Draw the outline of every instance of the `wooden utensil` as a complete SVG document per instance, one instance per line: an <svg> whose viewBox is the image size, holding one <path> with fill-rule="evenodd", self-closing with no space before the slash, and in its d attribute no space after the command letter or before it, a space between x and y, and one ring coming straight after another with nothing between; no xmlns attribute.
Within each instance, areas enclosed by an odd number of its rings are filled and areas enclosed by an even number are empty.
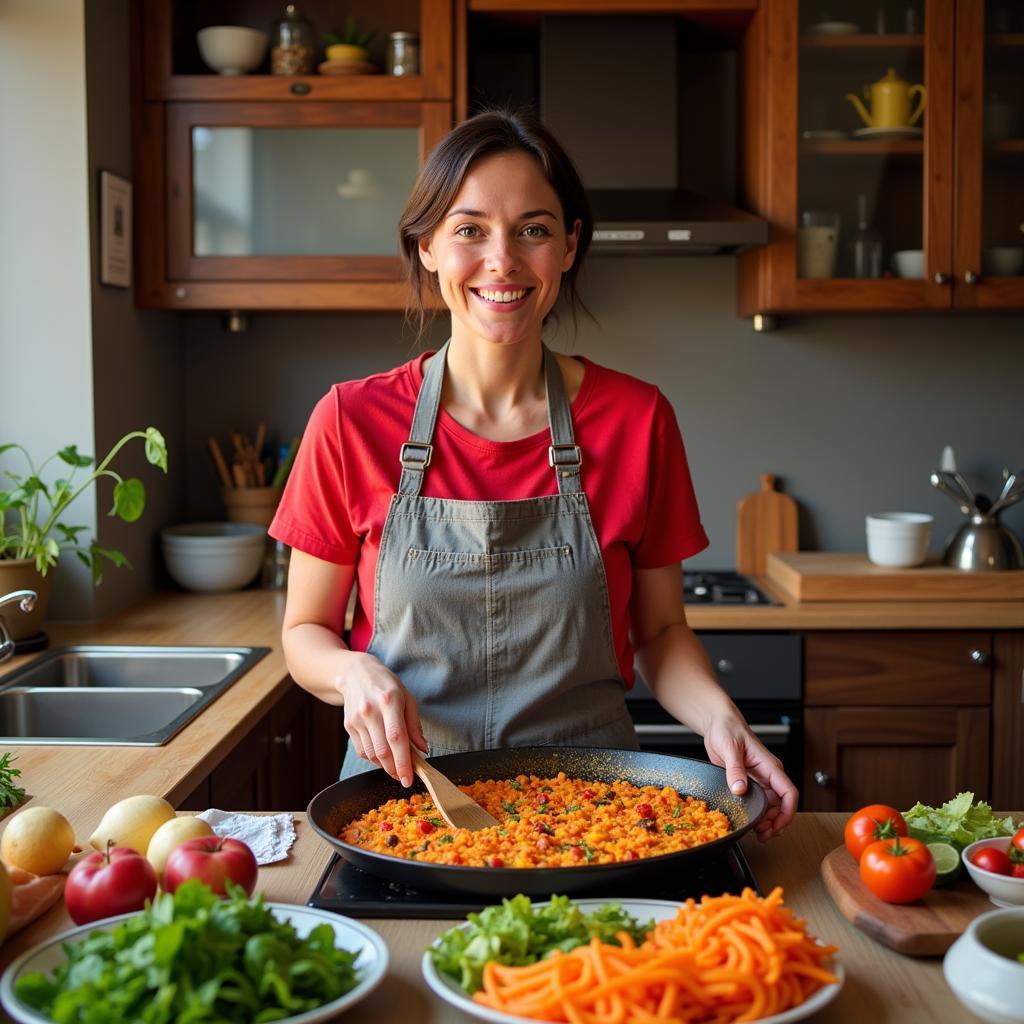
<svg viewBox="0 0 1024 1024"><path fill-rule="evenodd" d="M795 552L798 546L797 505L793 498L775 490L776 476L766 473L760 476L762 488L760 492L743 497L737 504L736 565L738 573L765 574L767 555L772 552Z"/></svg>
<svg viewBox="0 0 1024 1024"><path fill-rule="evenodd" d="M500 824L485 809L470 798L444 775L427 762L420 751L415 746L410 745L415 773L424 784L443 819L453 828L461 828L473 831Z"/></svg>
<svg viewBox="0 0 1024 1024"><path fill-rule="evenodd" d="M826 888L837 907L851 923L878 941L899 952L914 956L938 956L943 954L974 918L994 907L986 895L965 875L951 885L933 889L916 903L900 905L885 903L870 892L860 878L858 865L844 845L830 852L822 862L821 872Z"/></svg>

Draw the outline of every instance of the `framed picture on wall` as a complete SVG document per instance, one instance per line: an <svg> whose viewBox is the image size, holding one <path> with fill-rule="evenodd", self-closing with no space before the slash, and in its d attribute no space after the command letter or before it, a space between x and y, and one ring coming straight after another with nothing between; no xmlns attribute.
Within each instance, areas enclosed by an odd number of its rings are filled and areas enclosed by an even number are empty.
<svg viewBox="0 0 1024 1024"><path fill-rule="evenodd" d="M122 287L131 287L132 258L132 186L130 182L107 171L100 171L100 249L101 283Z"/></svg>

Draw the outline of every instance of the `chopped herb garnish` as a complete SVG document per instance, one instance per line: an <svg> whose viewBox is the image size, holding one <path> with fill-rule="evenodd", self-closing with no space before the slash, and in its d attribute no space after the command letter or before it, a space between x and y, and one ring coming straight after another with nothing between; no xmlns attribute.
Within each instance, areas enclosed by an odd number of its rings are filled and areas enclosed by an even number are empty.
<svg viewBox="0 0 1024 1024"><path fill-rule="evenodd" d="M596 854L594 850L584 841L581 841L579 845L584 851L586 859L589 862L595 858Z"/></svg>
<svg viewBox="0 0 1024 1024"><path fill-rule="evenodd" d="M520 822L520 815L516 814L508 814L508 820L515 822Z"/></svg>
<svg viewBox="0 0 1024 1024"><path fill-rule="evenodd" d="M567 814L571 812L581 810L583 805L573 805L566 808L563 812Z"/></svg>
<svg viewBox="0 0 1024 1024"><path fill-rule="evenodd" d="M425 819L436 827L444 827L446 823L439 817L429 817Z"/></svg>
<svg viewBox="0 0 1024 1024"><path fill-rule="evenodd" d="M506 836L509 834L507 830L508 829L501 828L503 829L500 829L498 834L501 836Z"/></svg>
<svg viewBox="0 0 1024 1024"><path fill-rule="evenodd" d="M518 791L522 791L523 787L517 780L513 779L508 780L511 787Z"/></svg>
<svg viewBox="0 0 1024 1024"><path fill-rule="evenodd" d="M664 834L668 835L672 835L676 830L677 826L669 824L669 825L664 826L663 830Z"/></svg>
<svg viewBox="0 0 1024 1024"><path fill-rule="evenodd" d="M677 804L674 809L672 815L673 818L677 818L681 815L682 804Z"/></svg>
<svg viewBox="0 0 1024 1024"><path fill-rule="evenodd" d="M518 807L522 802L520 799L513 802L505 801L500 802L502 809L508 813L512 814L516 812Z"/></svg>
<svg viewBox="0 0 1024 1024"><path fill-rule="evenodd" d="M439 845L453 842L453 836L450 834L445 834L438 838L437 843Z"/></svg>

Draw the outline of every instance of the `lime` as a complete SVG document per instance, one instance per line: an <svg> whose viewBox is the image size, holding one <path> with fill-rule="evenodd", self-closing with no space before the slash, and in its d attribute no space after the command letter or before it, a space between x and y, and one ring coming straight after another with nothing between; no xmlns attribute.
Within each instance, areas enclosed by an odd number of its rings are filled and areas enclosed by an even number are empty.
<svg viewBox="0 0 1024 1024"><path fill-rule="evenodd" d="M940 886L950 883L959 876L961 868L960 854L954 846L946 842L937 841L926 844L934 859L936 870L936 878L935 885Z"/></svg>

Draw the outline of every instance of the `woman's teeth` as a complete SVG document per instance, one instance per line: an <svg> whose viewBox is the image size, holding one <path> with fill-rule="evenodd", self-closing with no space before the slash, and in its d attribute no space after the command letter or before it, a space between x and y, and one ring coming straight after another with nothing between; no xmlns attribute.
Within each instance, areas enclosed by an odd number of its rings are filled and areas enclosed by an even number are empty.
<svg viewBox="0 0 1024 1024"><path fill-rule="evenodd" d="M485 289L478 289L476 293L489 301L501 303L516 301L524 297L527 291L526 289L522 289L514 291L493 291Z"/></svg>

